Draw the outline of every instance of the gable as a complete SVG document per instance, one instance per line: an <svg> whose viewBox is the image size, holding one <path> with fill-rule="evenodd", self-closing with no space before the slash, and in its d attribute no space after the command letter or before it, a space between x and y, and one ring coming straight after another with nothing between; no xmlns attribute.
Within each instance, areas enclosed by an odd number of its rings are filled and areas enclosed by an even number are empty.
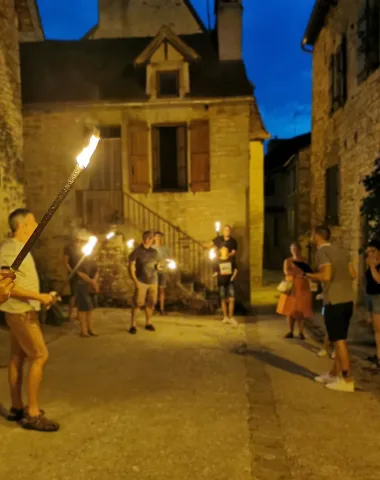
<svg viewBox="0 0 380 480"><path fill-rule="evenodd" d="M164 26L160 30L157 35L140 54L135 61L135 65L141 65L150 61L150 63L159 63L167 61L196 60L200 58L197 52L188 45L176 35L174 33L168 26Z"/></svg>
<svg viewBox="0 0 380 480"><path fill-rule="evenodd" d="M129 3L122 0L115 0L111 2L108 0L99 0L99 22L88 33L84 38L89 39L114 38L147 37L154 37L163 25L169 25L176 35L187 35L201 33L206 31L205 26L192 5L191 0L146 0L143 2L140 0L129 0Z"/></svg>

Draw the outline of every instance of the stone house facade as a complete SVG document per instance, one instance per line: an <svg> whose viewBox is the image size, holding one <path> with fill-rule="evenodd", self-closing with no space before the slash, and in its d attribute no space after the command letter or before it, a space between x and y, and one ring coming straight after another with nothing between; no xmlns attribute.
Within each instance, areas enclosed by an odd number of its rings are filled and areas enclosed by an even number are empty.
<svg viewBox="0 0 380 480"><path fill-rule="evenodd" d="M146 13L152 3L132 1L121 11L122 2L100 1L99 22L83 40L70 42L46 42L24 45L21 50L24 112L24 134L28 205L40 217L70 173L87 126L98 126L102 140L92 162L52 221L41 244L44 257L49 257L50 277L62 277L61 247L73 225L81 225L95 232L104 232L115 222L126 236L139 236L144 229L151 228L163 231L169 245L184 271L197 273L203 283L209 282L210 265L201 243L213 238L215 221L232 224L239 246L239 262L241 266L241 295L249 302L249 284L260 284L262 275L263 213L263 142L268 136L261 119L250 82L247 78L241 52L242 18L242 2L221 0L216 5L216 32L207 31L188 1L157 1L154 16ZM224 42L224 35L231 37L227 25L236 25L234 42Z"/></svg>
<svg viewBox="0 0 380 480"><path fill-rule="evenodd" d="M34 1L22 0L2 0L0 8L0 137L0 237L4 238L8 232L7 217L11 210L24 204L23 165L23 149L22 126L20 73L19 46L19 41L34 41L43 39L37 8Z"/></svg>
<svg viewBox="0 0 380 480"><path fill-rule="evenodd" d="M350 251L358 272L363 272L363 257L358 253L365 240L363 222L360 213L361 202L365 193L361 180L373 170L375 158L379 155L380 135L380 2L376 0L333 0L327 1L317 0L303 39L303 49L313 54L313 93L311 167L312 224L326 221L331 225L334 239ZM358 298L362 295L362 274L358 283Z"/></svg>
<svg viewBox="0 0 380 480"><path fill-rule="evenodd" d="M288 139L274 139L269 142L268 151L264 158L265 170L265 230L264 253L264 267L271 270L276 269L281 269L285 258L289 257L289 246L294 241L300 242L304 248L304 256L308 255L307 243L305 239L310 237L310 159L311 135L309 133Z"/></svg>

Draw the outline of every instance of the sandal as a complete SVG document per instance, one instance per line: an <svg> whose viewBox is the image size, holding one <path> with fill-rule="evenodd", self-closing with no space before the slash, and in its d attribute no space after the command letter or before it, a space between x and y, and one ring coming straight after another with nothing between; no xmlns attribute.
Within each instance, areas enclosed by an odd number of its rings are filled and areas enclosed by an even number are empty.
<svg viewBox="0 0 380 480"><path fill-rule="evenodd" d="M286 339L292 339L294 338L294 334L291 332L287 333L284 337Z"/></svg>
<svg viewBox="0 0 380 480"><path fill-rule="evenodd" d="M94 337L99 337L97 336L99 335L94 332L89 330L88 333L88 335Z"/></svg>
<svg viewBox="0 0 380 480"><path fill-rule="evenodd" d="M42 413L38 416L33 417L26 415L20 422L21 427L27 430L31 430L45 432L55 432L59 430L60 426L57 422L51 420L46 417Z"/></svg>
<svg viewBox="0 0 380 480"><path fill-rule="evenodd" d="M22 409L18 409L14 407L12 407L6 417L7 420L13 422L19 422L26 416L27 416L28 407L27 406ZM40 410L41 414L45 414L44 410Z"/></svg>

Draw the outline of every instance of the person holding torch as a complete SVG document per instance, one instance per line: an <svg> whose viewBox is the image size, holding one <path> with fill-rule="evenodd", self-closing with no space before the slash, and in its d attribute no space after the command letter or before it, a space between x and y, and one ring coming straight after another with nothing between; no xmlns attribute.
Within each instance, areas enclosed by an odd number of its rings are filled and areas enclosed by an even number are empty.
<svg viewBox="0 0 380 480"><path fill-rule="evenodd" d="M9 300L0 306L0 310L4 312L10 332L11 342L11 358L9 364L9 381L12 406L7 418L11 421L18 421L23 428L45 432L50 432L59 430L59 424L45 416L39 405L39 392L44 370L48 357L48 352L40 326L39 319L39 313L42 304L48 307L56 302L56 298L50 294L44 294L40 293L39 279L32 255L28 253L18 271L15 282L15 286L11 292ZM9 215L9 223L13 237L0 246L0 265L9 268L36 228L37 223L33 214L26 209L17 209ZM26 359L29 363L29 370L27 378L27 390L28 404L25 408L22 396L23 369Z"/></svg>

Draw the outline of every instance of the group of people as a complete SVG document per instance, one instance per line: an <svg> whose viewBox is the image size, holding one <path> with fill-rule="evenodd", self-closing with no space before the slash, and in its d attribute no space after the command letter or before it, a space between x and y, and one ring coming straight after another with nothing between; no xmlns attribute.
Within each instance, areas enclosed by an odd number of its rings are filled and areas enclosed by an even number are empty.
<svg viewBox="0 0 380 480"><path fill-rule="evenodd" d="M356 271L346 251L339 247L330 243L331 233L328 227L321 225L313 230L312 240L316 247L316 258L317 272L312 272L300 267L308 264L302 256L301 247L296 243L291 244L291 257L285 260L283 268L286 282L288 282L289 290L281 294L276 312L287 317L289 330L285 337L289 339L294 338L294 329L297 324L300 339L304 340L304 322L306 318L311 318L313 314L312 303L312 283L317 282L322 285L322 292L319 296L323 302L322 310L327 334L324 348L319 352L319 356L327 355L329 350L334 361L332 370L315 378L317 382L325 384L328 389L345 392L353 392L355 388L354 382L351 372L347 341L350 322L354 312L354 292L353 283L356 278ZM367 269L366 274L366 304L374 326L377 351L375 355L368 358L380 368L380 242L375 240L370 242L366 250Z"/></svg>
<svg viewBox="0 0 380 480"><path fill-rule="evenodd" d="M48 350L40 327L39 316L41 305L49 308L58 301L58 296L53 293L41 293L38 272L32 255L29 253L17 272L17 280L9 274L9 268L38 225L33 214L28 209L21 208L12 212L9 217L11 237L0 246L0 311L4 312L11 338L11 356L9 364L9 384L12 404L7 416L7 420L17 422L25 429L46 432L58 431L61 425L49 418L39 405L39 394L44 368L48 359ZM167 278L164 266L169 256L169 252L163 241L163 233L148 231L143 234L142 242L129 256L130 275L135 284L129 333L136 334L136 315L138 310L144 307L146 318L145 328L149 331L155 331L152 321L153 311L158 300L160 312L164 314L165 292ZM82 337L97 336L93 327L92 313L96 305L96 296L99 291L99 271L95 261L90 257L83 258L82 249L88 239L88 234L80 231L72 244L64 250L65 264L71 280L72 295L71 308L77 307ZM215 270L218 280L225 323L236 323L233 318L235 293L234 284L237 273L236 260L237 242L231 236L231 227L225 226L223 234L215 238L212 243L219 253ZM27 379L27 391L28 405L24 404L22 395L23 371L26 360L30 363Z"/></svg>

